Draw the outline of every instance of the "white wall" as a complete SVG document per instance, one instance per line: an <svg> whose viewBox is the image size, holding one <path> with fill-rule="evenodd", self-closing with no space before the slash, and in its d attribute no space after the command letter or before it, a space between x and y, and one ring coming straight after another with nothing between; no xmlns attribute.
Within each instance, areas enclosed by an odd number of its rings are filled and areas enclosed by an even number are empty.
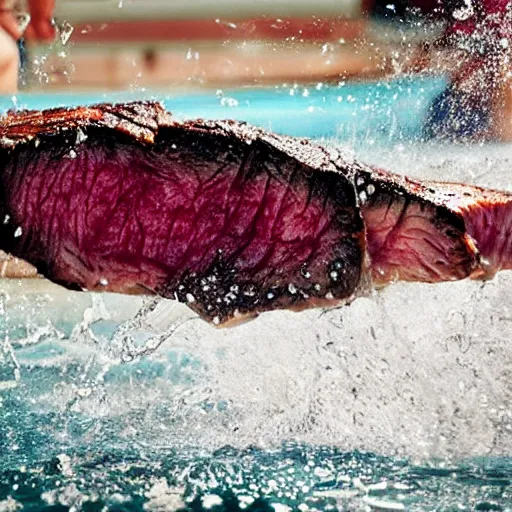
<svg viewBox="0 0 512 512"><path fill-rule="evenodd" d="M357 17L361 11L361 0L226 0L58 0L56 16L71 22L86 21L101 21L135 19L224 18L234 19L246 17L267 15L279 17L317 15L337 15L351 17Z"/></svg>

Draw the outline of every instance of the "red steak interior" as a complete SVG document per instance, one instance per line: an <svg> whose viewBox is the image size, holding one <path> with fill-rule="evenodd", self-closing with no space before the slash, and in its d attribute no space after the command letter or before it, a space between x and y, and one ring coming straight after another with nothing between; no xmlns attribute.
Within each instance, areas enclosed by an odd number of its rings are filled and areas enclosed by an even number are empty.
<svg viewBox="0 0 512 512"><path fill-rule="evenodd" d="M160 130L154 145L147 146L124 135L100 128L45 137L13 149L2 176L4 249L31 262L47 277L68 287L129 293L157 293L184 301L214 323L223 323L236 315L282 307L299 308L327 300L346 298L353 293L360 279L364 247L362 225L355 203L355 193L348 179L339 173L320 171L262 140L243 140L210 128L176 125Z"/></svg>
<svg viewBox="0 0 512 512"><path fill-rule="evenodd" d="M387 284L396 280L427 282L432 283L466 278L472 273L477 264L477 256L474 244L468 234L463 220L460 215L440 201L436 189L406 178L379 170L364 170L355 179L358 192L361 202L361 209L366 228L368 251L371 262L373 280L376 285Z"/></svg>

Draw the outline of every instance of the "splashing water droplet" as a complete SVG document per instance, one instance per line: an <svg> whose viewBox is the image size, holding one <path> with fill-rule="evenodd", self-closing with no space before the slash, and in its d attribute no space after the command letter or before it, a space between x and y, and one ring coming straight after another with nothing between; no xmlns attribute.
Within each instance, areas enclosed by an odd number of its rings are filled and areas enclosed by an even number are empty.
<svg viewBox="0 0 512 512"><path fill-rule="evenodd" d="M77 130L76 137L76 143L79 144L85 141L88 137L84 132L82 129L78 128Z"/></svg>
<svg viewBox="0 0 512 512"><path fill-rule="evenodd" d="M237 27L236 23L224 21L218 18L214 20L217 24L221 24L232 29L236 29Z"/></svg>
<svg viewBox="0 0 512 512"><path fill-rule="evenodd" d="M326 43L322 45L321 55L327 58L327 59L324 64L330 64L332 63L332 59L334 55L335 51L334 45L330 43Z"/></svg>
<svg viewBox="0 0 512 512"><path fill-rule="evenodd" d="M71 24L66 21L60 22L62 23L57 24L57 29L59 37L61 44L65 46L68 42L74 30L74 28Z"/></svg>
<svg viewBox="0 0 512 512"><path fill-rule="evenodd" d="M7 338L0 347L0 389L9 389L17 386L21 376L19 363L16 357L12 345Z"/></svg>
<svg viewBox="0 0 512 512"><path fill-rule="evenodd" d="M472 17L474 13L474 9L471 0L463 0L464 5L459 8L454 10L452 14L453 18L459 21L465 21Z"/></svg>
<svg viewBox="0 0 512 512"><path fill-rule="evenodd" d="M222 98L220 101L221 106L232 107L238 107L239 105L239 101L233 98Z"/></svg>

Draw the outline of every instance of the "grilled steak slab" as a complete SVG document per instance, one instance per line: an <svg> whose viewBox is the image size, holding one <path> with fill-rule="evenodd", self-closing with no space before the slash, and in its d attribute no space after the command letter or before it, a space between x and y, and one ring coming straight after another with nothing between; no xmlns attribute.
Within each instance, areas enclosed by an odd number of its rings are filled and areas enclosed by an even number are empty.
<svg viewBox="0 0 512 512"><path fill-rule="evenodd" d="M70 289L159 295L185 302L203 318L216 325L227 325L272 309L300 309L337 304L395 280L434 282L475 277L488 277L501 268L509 268L510 195L457 184L421 183L357 163L338 152L302 139L279 136L236 122L178 122L159 103L138 102L119 105L100 105L85 108L9 113L0 121L0 249L32 263L43 276Z"/></svg>

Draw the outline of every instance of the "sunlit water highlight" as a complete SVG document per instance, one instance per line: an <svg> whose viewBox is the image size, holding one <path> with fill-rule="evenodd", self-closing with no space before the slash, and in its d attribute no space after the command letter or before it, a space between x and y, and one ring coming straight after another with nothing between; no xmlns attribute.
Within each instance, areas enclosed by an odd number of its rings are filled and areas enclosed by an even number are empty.
<svg viewBox="0 0 512 512"><path fill-rule="evenodd" d="M0 299L0 510L250 510L254 511L323 510L512 510L512 358L510 347L512 328L511 273L504 273L489 283L461 282L430 286L400 284L338 310L267 314L234 330L215 330L199 320L183 306L166 301L68 292L40 281L3 281ZM456 147L407 142L406 134L419 133L418 112L425 112L425 97L415 113L404 114L395 132L377 129L362 111L360 125L340 111L315 120L308 129L282 113L281 131L297 123L298 130L326 137L325 143L352 147L365 160L417 177L457 180L510 190L512 148L499 146ZM278 119L275 92L255 91L268 106L267 120ZM313 88L294 108L306 110L325 92ZM225 108L213 92L211 100L219 109L211 117L228 117L240 107ZM193 117L201 105L176 102L185 117ZM59 103L48 95L37 106ZM260 115L249 109L237 115Z"/></svg>

